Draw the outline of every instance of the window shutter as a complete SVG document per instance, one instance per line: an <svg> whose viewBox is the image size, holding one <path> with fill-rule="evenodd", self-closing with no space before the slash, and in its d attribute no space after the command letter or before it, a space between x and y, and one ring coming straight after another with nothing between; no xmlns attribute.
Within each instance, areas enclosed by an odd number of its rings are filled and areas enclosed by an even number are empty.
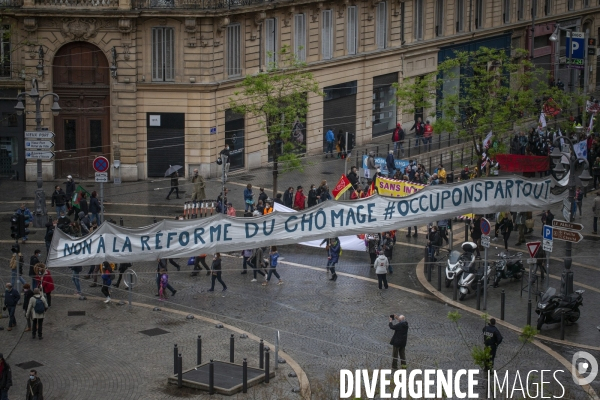
<svg viewBox="0 0 600 400"><path fill-rule="evenodd" d="M357 40L357 6L351 6L347 8L347 50L348 54L356 54Z"/></svg>
<svg viewBox="0 0 600 400"><path fill-rule="evenodd" d="M175 77L174 64L174 32L173 28L164 28L164 47L165 51L164 56L165 63L164 64L164 81L173 81Z"/></svg>
<svg viewBox="0 0 600 400"><path fill-rule="evenodd" d="M386 48L387 26L387 3L384 1L377 4L377 18L376 37L377 47L381 49Z"/></svg>
<svg viewBox="0 0 600 400"><path fill-rule="evenodd" d="M296 14L294 17L294 45L296 58L300 61L306 61L306 39L305 18L305 14Z"/></svg>
<svg viewBox="0 0 600 400"><path fill-rule="evenodd" d="M152 31L152 81L162 81L163 79L162 71L163 67L163 32L162 28L153 28Z"/></svg>
<svg viewBox="0 0 600 400"><path fill-rule="evenodd" d="M322 30L322 59L328 60L332 58L332 10L324 10L322 14L323 15Z"/></svg>

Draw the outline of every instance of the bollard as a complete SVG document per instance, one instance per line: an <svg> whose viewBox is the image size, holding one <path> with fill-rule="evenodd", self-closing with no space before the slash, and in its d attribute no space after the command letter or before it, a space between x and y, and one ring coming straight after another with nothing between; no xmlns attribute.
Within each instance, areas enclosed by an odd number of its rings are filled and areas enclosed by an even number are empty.
<svg viewBox="0 0 600 400"><path fill-rule="evenodd" d="M234 334L231 334L230 339L230 363L234 363Z"/></svg>
<svg viewBox="0 0 600 400"><path fill-rule="evenodd" d="M174 357L174 374L177 374L178 370L178 348L177 344L174 344L174 351L173 349Z"/></svg>
<svg viewBox="0 0 600 400"><path fill-rule="evenodd" d="M437 289L440 293L442 285L442 284L442 263L438 264L438 280Z"/></svg>
<svg viewBox="0 0 600 400"><path fill-rule="evenodd" d="M153 219L153 223L157 223L157 220L155 216Z"/></svg>
<svg viewBox="0 0 600 400"><path fill-rule="evenodd" d="M210 360L209 369L209 395L213 395L215 393L214 388L214 363L212 359Z"/></svg>
<svg viewBox="0 0 600 400"><path fill-rule="evenodd" d="M457 274L454 274L453 281L453 300L456 301L458 296L457 292L458 292Z"/></svg>
<svg viewBox="0 0 600 400"><path fill-rule="evenodd" d="M259 368L262 369L264 368L264 344L262 339L261 338L259 345Z"/></svg>
<svg viewBox="0 0 600 400"><path fill-rule="evenodd" d="M198 335L197 342L197 365L201 365L202 361L202 342L201 335Z"/></svg>
<svg viewBox="0 0 600 400"><path fill-rule="evenodd" d="M505 316L505 293L504 289L502 289L501 296L501 320L504 320Z"/></svg>
<svg viewBox="0 0 600 400"><path fill-rule="evenodd" d="M433 266L431 262L432 261L430 261L427 266L427 276L428 282L431 282L432 278L432 272Z"/></svg>
<svg viewBox="0 0 600 400"><path fill-rule="evenodd" d="M178 356L178 373L177 371L178 378L178 382L177 384L178 388L182 388L182 356L180 353Z"/></svg>
<svg viewBox="0 0 600 400"><path fill-rule="evenodd" d="M564 311L561 315L561 319L560 338L562 340L564 340L565 336L565 322L564 320L565 316Z"/></svg>
<svg viewBox="0 0 600 400"><path fill-rule="evenodd" d="M379 156L379 146L376 146L376 156Z"/></svg>
<svg viewBox="0 0 600 400"><path fill-rule="evenodd" d="M429 267L429 252L427 246L424 249L424 273L427 274L427 278L430 283L430 277L428 273Z"/></svg>
<svg viewBox="0 0 600 400"><path fill-rule="evenodd" d="M123 225L123 219L124 218L120 217L120 224L121 228Z"/></svg>
<svg viewBox="0 0 600 400"><path fill-rule="evenodd" d="M532 303L531 299L528 300L527 311L527 325L531 325L531 317L532 307Z"/></svg>
<svg viewBox="0 0 600 400"><path fill-rule="evenodd" d="M465 221L465 242L469 241L468 240L469 228L469 222Z"/></svg>
<svg viewBox="0 0 600 400"><path fill-rule="evenodd" d="M242 387L242 391L243 393L247 393L247 360L245 357L243 360L243 368Z"/></svg>
<svg viewBox="0 0 600 400"><path fill-rule="evenodd" d="M480 306L481 294L480 287L481 283L480 282L479 277L477 277L477 288L476 286L477 294L476 309L479 310L480 310Z"/></svg>
<svg viewBox="0 0 600 400"><path fill-rule="evenodd" d="M269 376L270 370L269 372L270 356L269 350L268 347L265 351L265 383L269 383Z"/></svg>

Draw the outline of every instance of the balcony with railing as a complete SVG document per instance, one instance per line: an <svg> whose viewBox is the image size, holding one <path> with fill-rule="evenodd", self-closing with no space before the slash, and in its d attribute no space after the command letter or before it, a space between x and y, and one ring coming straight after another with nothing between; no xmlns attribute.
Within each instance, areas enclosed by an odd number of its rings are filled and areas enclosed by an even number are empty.
<svg viewBox="0 0 600 400"><path fill-rule="evenodd" d="M18 8L23 6L23 0L0 0L0 8Z"/></svg>
<svg viewBox="0 0 600 400"><path fill-rule="evenodd" d="M132 0L132 9L196 9L205 10L228 9L271 2L267 0Z"/></svg>
<svg viewBox="0 0 600 400"><path fill-rule="evenodd" d="M69 7L92 8L117 8L119 5L119 0L34 0L34 4L37 6L48 7ZM11 0L14 1L18 0Z"/></svg>

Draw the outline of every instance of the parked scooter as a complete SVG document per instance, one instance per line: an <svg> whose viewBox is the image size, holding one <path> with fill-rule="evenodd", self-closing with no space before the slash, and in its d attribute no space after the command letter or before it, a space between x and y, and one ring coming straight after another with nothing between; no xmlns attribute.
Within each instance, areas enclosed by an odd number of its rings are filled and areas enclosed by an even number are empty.
<svg viewBox="0 0 600 400"><path fill-rule="evenodd" d="M550 287L543 294L541 299L536 308L536 312L539 316L537 323L537 331L541 330L543 324L561 323L561 314L565 313L565 322L569 324L569 325L575 323L580 318L580 311L579 309L582 305L582 295L585 290L578 290L566 297L561 294L557 295L555 288Z"/></svg>
<svg viewBox="0 0 600 400"><path fill-rule="evenodd" d="M521 252L515 254L511 256L503 252L498 254L499 259L494 263L495 271L494 288L498 288L501 279L518 280L522 277L524 272L524 268L521 257L523 256Z"/></svg>
<svg viewBox="0 0 600 400"><path fill-rule="evenodd" d="M455 276L456 276L459 281L465 268L469 268L475 261L475 255L474 253L477 247L476 243L470 242L463 242L462 247L463 251L462 255L459 251L454 250L450 252L447 262L446 271L445 286L448 288L452 282Z"/></svg>
<svg viewBox="0 0 600 400"><path fill-rule="evenodd" d="M481 289L485 285L489 284L489 280L491 273L491 265L487 264L487 269L481 261L478 268L474 263L470 268L464 270L460 278L458 283L459 289L459 300L464 300L467 294L477 290L477 283L479 282Z"/></svg>

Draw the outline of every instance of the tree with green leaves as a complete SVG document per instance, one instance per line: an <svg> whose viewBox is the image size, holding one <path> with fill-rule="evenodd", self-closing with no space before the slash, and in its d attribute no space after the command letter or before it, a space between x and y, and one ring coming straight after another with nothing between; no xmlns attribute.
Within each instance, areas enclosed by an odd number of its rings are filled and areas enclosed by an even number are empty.
<svg viewBox="0 0 600 400"><path fill-rule="evenodd" d="M324 96L311 72L305 70L306 64L300 61L290 50L289 46L284 46L274 55L270 53L269 58L274 58L275 62L270 63L266 71L253 75L247 75L241 83L237 85L237 89L229 100L229 107L235 112L256 118L261 128L266 134L266 139L270 148L270 156L273 162L273 196L277 194L277 181L279 170L279 163L283 163L281 171L286 172L297 170L302 170L301 155L304 149L298 149L302 146L294 135L294 128L300 123L304 123L308 110L308 95L313 94Z"/></svg>
<svg viewBox="0 0 600 400"><path fill-rule="evenodd" d="M471 141L479 157L486 151L484 140L489 132L493 132L495 146L487 150L488 154L502 153L506 151L507 138L516 126L521 126L529 122L537 123L541 112L543 99L554 96L562 107L568 107L568 96L550 85L550 78L547 71L535 67L529 57L528 51L521 49L510 51L482 47L475 51L457 51L454 58L442 59L435 72L416 78L408 79L396 85L397 104L402 108L404 113L412 113L422 110L435 118L433 125L434 133L456 132L459 137Z"/></svg>

